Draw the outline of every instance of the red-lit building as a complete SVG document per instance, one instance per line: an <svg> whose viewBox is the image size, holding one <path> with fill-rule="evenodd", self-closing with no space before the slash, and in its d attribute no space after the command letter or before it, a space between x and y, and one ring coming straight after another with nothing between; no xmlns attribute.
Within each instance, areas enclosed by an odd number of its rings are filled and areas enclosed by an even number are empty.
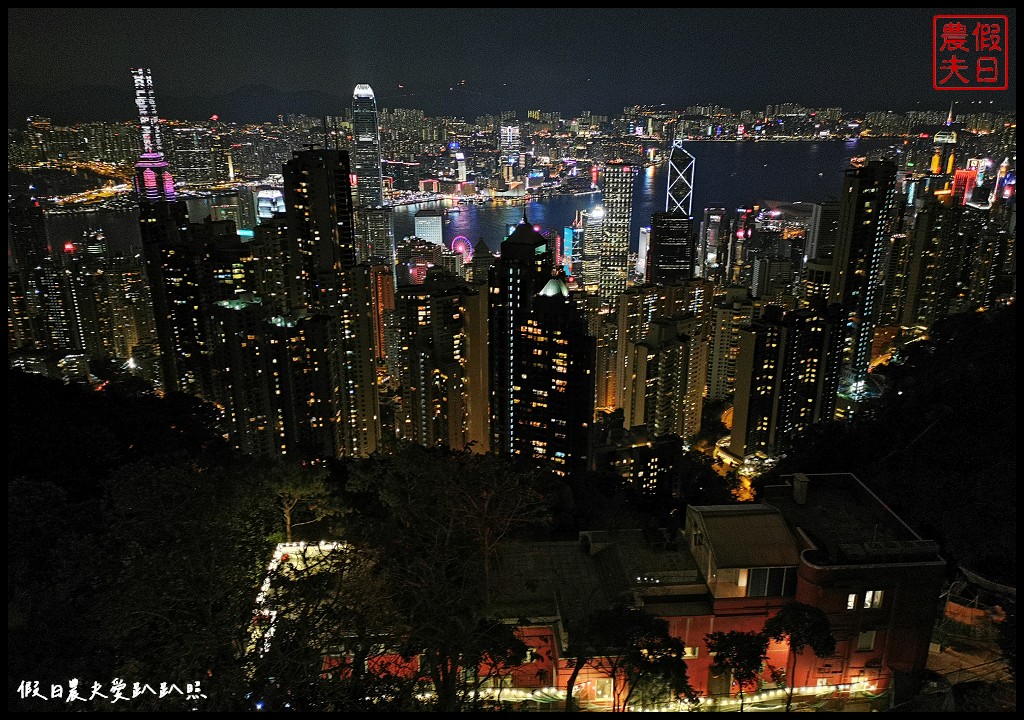
<svg viewBox="0 0 1024 720"><path fill-rule="evenodd" d="M746 688L747 702L782 707L785 693L772 681L771 668L784 669L799 698L855 700L861 709L881 709L917 693L923 678L945 567L936 543L922 539L852 474L796 475L761 490L759 503L689 507L683 528L582 532L577 541L510 542L501 546L492 569L491 614L516 626L520 637L532 648L524 663L494 679L488 692L529 709L562 703L575 667L567 653L572 629L587 615L623 602L667 621L670 633L684 642L689 680L705 707L735 711L737 686L707 651L706 636L714 631L758 632L784 604L798 600L826 612L837 644L833 655L817 659L808 648L791 663L787 643L770 642L760 690ZM622 699L628 690L620 677L611 677L602 658L595 658L578 671L572 692L583 709L609 709L614 698ZM384 653L366 665L410 678L418 672L417 660ZM322 668L326 675L341 662L328 656Z"/></svg>
<svg viewBox="0 0 1024 720"><path fill-rule="evenodd" d="M684 530L672 536L667 530L581 533L579 541L508 544L498 559L498 589L504 616L519 621L523 638L536 647L535 659L513 673L513 686L543 696L563 695L573 664L564 657L572 617L623 600L668 621L671 634L685 641L690 682L704 697L726 698L738 689L709 657L704 637L712 631L758 631L781 606L794 600L816 606L828 615L838 645L833 657L817 658L808 650L798 657L792 676L801 693L850 693L874 696L891 689L892 693L915 692L926 663L945 565L934 542L923 540L852 474L786 477L783 485L765 488L758 504L689 507ZM625 689L601 670L586 666L576 679L576 699L600 705ZM787 668L788 645L770 643L763 687L772 688L767 667Z"/></svg>

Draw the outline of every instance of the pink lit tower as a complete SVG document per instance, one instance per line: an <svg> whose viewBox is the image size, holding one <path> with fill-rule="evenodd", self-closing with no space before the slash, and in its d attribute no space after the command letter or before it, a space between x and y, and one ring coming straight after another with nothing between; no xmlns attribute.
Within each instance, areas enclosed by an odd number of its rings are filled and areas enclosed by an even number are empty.
<svg viewBox="0 0 1024 720"><path fill-rule="evenodd" d="M134 186L140 200L176 200L174 181L163 153L151 73L149 68L132 69L135 89L135 101L139 111L143 145L142 153L136 165L136 175L134 181Z"/></svg>

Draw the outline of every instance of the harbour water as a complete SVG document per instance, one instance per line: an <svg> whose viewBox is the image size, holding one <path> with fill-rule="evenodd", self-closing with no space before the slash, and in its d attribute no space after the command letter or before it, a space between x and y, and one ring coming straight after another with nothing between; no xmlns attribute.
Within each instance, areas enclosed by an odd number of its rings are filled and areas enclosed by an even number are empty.
<svg viewBox="0 0 1024 720"><path fill-rule="evenodd" d="M693 213L699 220L705 207L723 207L731 209L768 200L818 202L838 197L843 181L843 173L852 158L886 146L889 140L861 140L849 142L691 142L685 148L696 157L694 186ZM507 225L518 223L523 216L524 205L487 205L459 205L447 215L444 231L446 244L461 235L474 242L481 236L492 250L496 250L505 236ZM665 210L668 166L664 164L641 169L635 186L631 240L633 248L637 246L640 227L650 224L652 213ZM601 195L596 193L583 195L559 195L525 204L526 214L532 223L546 229L559 230L572 222L577 212L601 204ZM425 207L452 206L449 202L395 207L394 215L396 239L414 234L414 213Z"/></svg>
<svg viewBox="0 0 1024 720"><path fill-rule="evenodd" d="M691 142L686 149L696 157L693 211L699 222L704 207L723 207L731 209L768 200L818 202L838 196L850 158L884 147L891 142L884 140L862 140L851 142ZM84 231L103 229L113 250L127 253L138 247L137 210L105 210L47 215L46 223L51 244L79 239ZM464 236L473 243L481 236L492 250L497 250L506 233L507 225L518 223L523 216L524 206L487 204L456 205L446 217L443 236L448 246L456 236ZM631 241L633 248L637 246L640 227L650 225L652 212L664 211L668 170L667 163L641 169L635 187ZM601 204L601 194L558 195L527 203L524 208L529 220L545 229L560 230L573 222L577 212ZM414 213L425 207L451 206L450 202L396 206L394 213L395 237L399 238L414 234Z"/></svg>

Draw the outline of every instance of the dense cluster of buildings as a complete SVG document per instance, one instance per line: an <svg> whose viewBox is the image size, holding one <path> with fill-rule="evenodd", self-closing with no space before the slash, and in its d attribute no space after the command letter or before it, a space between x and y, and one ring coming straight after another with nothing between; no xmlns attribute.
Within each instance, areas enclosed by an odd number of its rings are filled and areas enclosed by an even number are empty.
<svg viewBox="0 0 1024 720"><path fill-rule="evenodd" d="M602 137L607 119L587 115L568 123L556 114L531 111L526 124L507 114L467 123L426 119L420 111L378 109L370 86L356 86L350 116L249 130L221 127L216 120L188 127L158 121L149 70L133 71L143 134L100 125L81 125L69 137L38 119L11 146L13 159L133 160L141 244L135 253L111 248L100 230L55 248L45 233L43 206L28 196L9 200L9 348L11 366L88 381L91 361L113 360L167 392L189 393L218 407L226 436L245 453L316 459L363 457L401 441L507 455L561 475L611 468L651 495L675 493L673 464L701 428L706 400L733 405L731 436L718 442L717 457L744 468L784 452L812 424L847 417L879 390L870 370L895 339L920 333L946 315L996 307L1015 298L1015 147L993 122L987 154L948 118L941 130L910 142L898 157L855 161L835 201L691 210L692 157L675 143L666 211L653 215L632 255L633 186L647 139L721 132L730 110L700 106L674 118L651 108L632 108ZM706 694L728 693L729 680L713 676L701 638L712 629L751 629L790 598L810 603L828 612L841 644L832 659L802 658L796 672L801 684L876 688L922 668L942 564L933 545L918 538L853 477L795 477L782 495L770 488L759 505L690 508L682 534L586 534L584 544L525 544L503 548L501 572L511 616L532 618L523 631L556 651L515 683L525 687L560 686L567 669L557 653L574 592L624 595L668 622L692 650L691 675ZM417 213L414 236L395 240L391 204L397 192L488 187L504 193L553 177L588 192L596 179L604 203L563 229L536 228L525 213L492 253L485 242L446 245L438 211ZM847 120L838 108L820 112L784 105L739 120L744 132L775 136L783 124L828 135ZM189 188L275 173L275 182L207 193L203 214ZM592 689L614 678L580 677ZM318 132L318 145L294 150Z"/></svg>
<svg viewBox="0 0 1024 720"><path fill-rule="evenodd" d="M678 117L638 105L613 122L587 114L567 125L558 114L531 111L523 124L510 111L468 123L426 118L420 111L379 110L371 87L356 87L350 112L317 125L307 117L280 118L281 141L289 153L264 182L231 185L228 180L268 170L245 164L236 131L214 120L191 128L158 121L150 75L134 73L142 131L127 147L123 132L98 133L94 124L78 127L75 143L37 117L11 147L33 158L123 159L122 145L134 150L141 249L106 243L102 229L55 248L44 230L44 208L30 196L15 196L9 202L9 346L15 366L87 377L89 357L121 361L165 390L193 393L222 408L229 438L246 451L342 456L365 454L399 439L529 456L559 471L615 466L647 490L669 458L621 462L661 437L687 440L700 432L704 399L732 403L732 436L719 442L718 458L742 466L778 455L811 424L851 415L862 400L880 392L869 370L894 342L920 332L945 315L997 306L1015 294L1015 146L1004 132L967 133L952 120L883 158L855 160L836 200L820 203L766 201L758 207L692 209L693 157L677 143L657 151L671 163L666 211L654 214L632 254L633 190L645 138L662 135L669 121L730 114L726 108L697 106ZM544 165L563 182L599 187L604 200L564 228L535 228L524 215L492 253L486 241L446 243L443 211L427 207L416 214L414 236L395 238L391 204L400 183L418 190L527 186ZM840 109L770 106L758 117L845 120ZM323 132L318 146L290 148Z"/></svg>

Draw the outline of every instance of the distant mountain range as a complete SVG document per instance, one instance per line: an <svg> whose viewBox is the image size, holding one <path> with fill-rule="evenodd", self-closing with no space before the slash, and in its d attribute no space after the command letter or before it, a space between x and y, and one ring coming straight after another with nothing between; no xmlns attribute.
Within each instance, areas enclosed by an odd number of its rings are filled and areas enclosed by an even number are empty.
<svg viewBox="0 0 1024 720"><path fill-rule="evenodd" d="M278 114L300 113L312 116L337 115L351 103L351 98L333 95L322 91L283 91L273 87L252 85L243 87L226 93L205 95L178 95L157 90L157 108L162 118L189 120L203 120L216 113L223 121L240 123L275 121ZM137 118L132 84L126 73L126 83L118 86L93 85L72 87L58 91L13 82L8 88L8 128L22 128L26 118L31 115L49 116L56 125L90 121L121 121Z"/></svg>

